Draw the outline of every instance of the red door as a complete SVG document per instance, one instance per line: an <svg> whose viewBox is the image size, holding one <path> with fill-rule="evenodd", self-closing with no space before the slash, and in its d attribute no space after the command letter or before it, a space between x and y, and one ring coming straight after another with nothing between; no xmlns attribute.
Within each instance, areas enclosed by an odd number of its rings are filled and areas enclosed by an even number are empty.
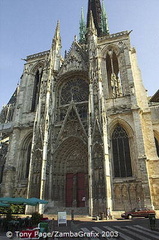
<svg viewBox="0 0 159 240"><path fill-rule="evenodd" d="M85 196L85 192L86 194L85 189L85 174L83 173L77 173L77 207L85 207L85 199L86 201Z"/></svg>
<svg viewBox="0 0 159 240"><path fill-rule="evenodd" d="M72 207L73 199L73 175L75 174L69 173L67 174L66 175L66 207Z"/></svg>

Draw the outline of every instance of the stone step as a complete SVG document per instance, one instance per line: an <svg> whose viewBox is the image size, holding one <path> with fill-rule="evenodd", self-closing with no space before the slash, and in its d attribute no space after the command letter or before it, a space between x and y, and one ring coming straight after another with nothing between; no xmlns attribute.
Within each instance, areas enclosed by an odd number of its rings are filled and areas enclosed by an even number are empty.
<svg viewBox="0 0 159 240"><path fill-rule="evenodd" d="M44 212L44 214L57 214L59 212L65 212L68 214L66 215L71 215L72 211L74 212L74 215L88 215L89 211L88 207L77 207L79 208L71 207L57 207L53 206L55 207L47 207Z"/></svg>

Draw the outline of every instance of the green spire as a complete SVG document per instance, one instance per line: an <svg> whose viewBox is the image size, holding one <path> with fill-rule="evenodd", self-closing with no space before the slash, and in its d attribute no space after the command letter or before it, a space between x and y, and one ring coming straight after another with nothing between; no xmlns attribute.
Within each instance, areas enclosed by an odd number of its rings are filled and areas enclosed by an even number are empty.
<svg viewBox="0 0 159 240"><path fill-rule="evenodd" d="M79 41L80 43L84 43L86 40L86 24L84 18L84 12L82 7L81 14L80 26L80 30L79 37L80 37Z"/></svg>
<svg viewBox="0 0 159 240"><path fill-rule="evenodd" d="M108 19L107 18L106 11L104 5L104 0L102 1L102 5L101 20L101 25L102 33L105 34L109 34Z"/></svg>

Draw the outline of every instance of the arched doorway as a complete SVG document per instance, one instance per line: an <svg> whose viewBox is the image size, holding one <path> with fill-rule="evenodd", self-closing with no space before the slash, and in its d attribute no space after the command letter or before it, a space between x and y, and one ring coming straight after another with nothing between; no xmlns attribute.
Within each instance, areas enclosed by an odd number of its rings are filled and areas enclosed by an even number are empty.
<svg viewBox="0 0 159 240"><path fill-rule="evenodd" d="M53 192L52 197L57 206L74 207L84 207L87 205L88 197L88 162L87 143L83 142L79 137L70 136L61 143L56 152L54 156L53 169L53 180L52 178L53 186Z"/></svg>

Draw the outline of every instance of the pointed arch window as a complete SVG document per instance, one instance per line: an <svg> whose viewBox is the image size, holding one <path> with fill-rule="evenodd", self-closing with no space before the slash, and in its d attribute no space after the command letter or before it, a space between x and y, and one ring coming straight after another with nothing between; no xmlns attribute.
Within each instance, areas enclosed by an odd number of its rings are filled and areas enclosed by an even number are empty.
<svg viewBox="0 0 159 240"><path fill-rule="evenodd" d="M29 134L24 140L22 144L21 149L20 159L18 173L18 179L21 180L27 180L29 176L30 164L31 155L32 139L32 134Z"/></svg>
<svg viewBox="0 0 159 240"><path fill-rule="evenodd" d="M155 142L157 154L158 158L159 156L159 143L157 139L155 137Z"/></svg>
<svg viewBox="0 0 159 240"><path fill-rule="evenodd" d="M114 130L112 136L112 143L113 157L114 173L114 177L131 177L132 175L131 159L130 155L130 151L128 135L127 134L123 127L119 125L117 125L117 126Z"/></svg>
<svg viewBox="0 0 159 240"><path fill-rule="evenodd" d="M25 177L26 178L28 178L29 174L30 158L31 156L31 150L32 142L30 142L30 143L27 150L26 163Z"/></svg>
<svg viewBox="0 0 159 240"><path fill-rule="evenodd" d="M31 110L32 112L36 110L36 106L37 106L39 100L40 88L42 73L42 69L40 69L42 68L38 69L35 75L34 86L33 92L32 105Z"/></svg>
<svg viewBox="0 0 159 240"><path fill-rule="evenodd" d="M3 175L4 168L4 164L0 166L0 185L2 183Z"/></svg>
<svg viewBox="0 0 159 240"><path fill-rule="evenodd" d="M122 96L122 91L120 78L120 74L118 61L117 57L115 53L112 49L110 49L107 54L106 59L107 76L108 78L108 85L110 96L114 98Z"/></svg>

